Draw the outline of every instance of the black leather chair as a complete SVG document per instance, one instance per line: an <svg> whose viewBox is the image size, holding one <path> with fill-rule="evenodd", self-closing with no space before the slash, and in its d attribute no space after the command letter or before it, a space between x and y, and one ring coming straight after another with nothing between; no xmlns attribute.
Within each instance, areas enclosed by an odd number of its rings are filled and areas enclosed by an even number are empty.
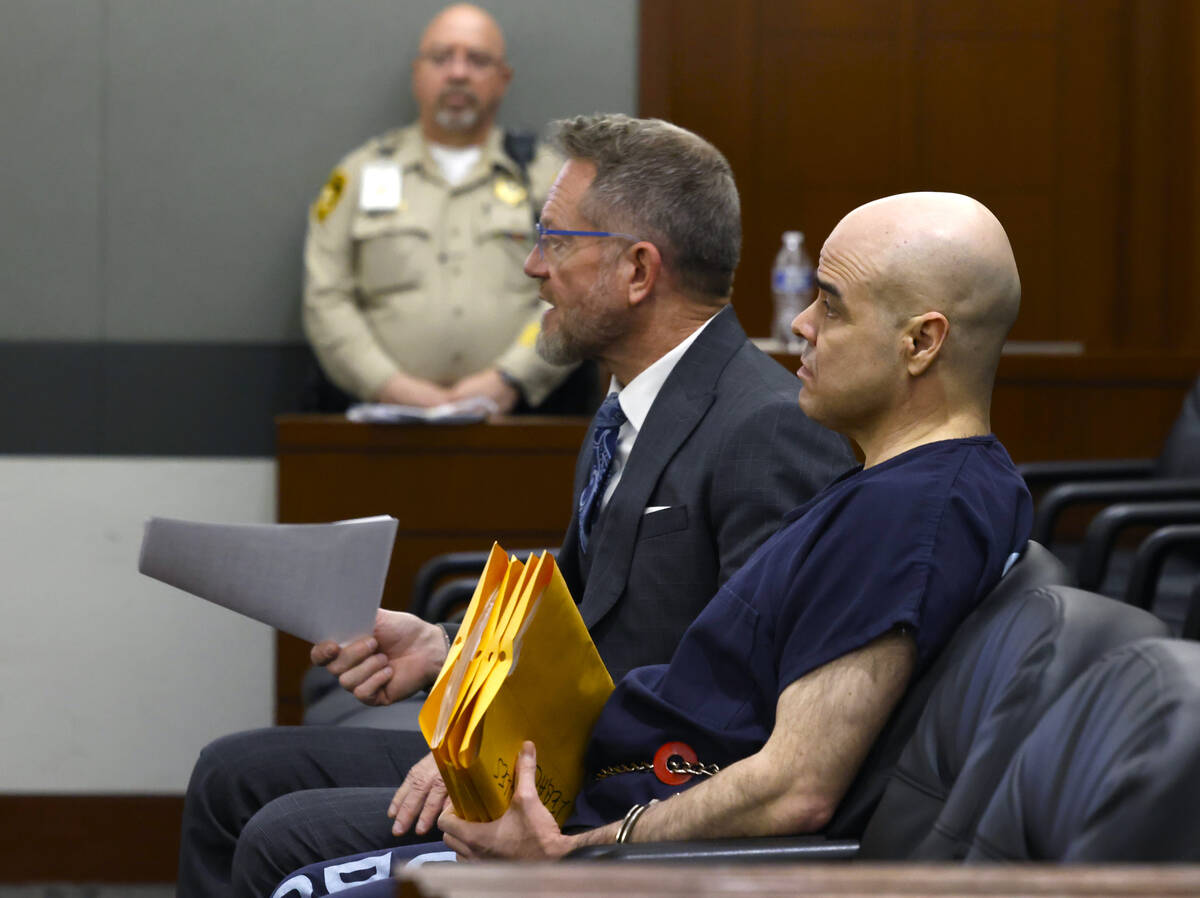
<svg viewBox="0 0 1200 898"><path fill-rule="evenodd" d="M1149 639L1116 649L1082 675L1044 715L1016 753L981 819L966 859L974 861L1159 862L1200 861L1200 676L1200 644L1181 640Z"/></svg>
<svg viewBox="0 0 1200 898"><path fill-rule="evenodd" d="M1098 595L1063 586L1045 586L981 608L964 626L945 653L945 667L862 838L861 857L869 859L955 860L965 857L981 813L1018 746L1053 702L1083 670L1110 649L1147 636L1166 636L1166 625L1147 612Z"/></svg>
<svg viewBox="0 0 1200 898"><path fill-rule="evenodd" d="M909 688L880 735L826 830L828 834L841 838L861 836L895 770L902 753L916 729L933 692L942 681L958 681L960 676L955 645L976 640L997 608L1039 587L1064 584L1069 581L1069 573L1060 560L1038 543L1029 540L1020 558L992 591L966 619L940 655Z"/></svg>
<svg viewBox="0 0 1200 898"><path fill-rule="evenodd" d="M1159 527L1174 525L1200 524L1200 500L1173 499L1165 501L1118 503L1105 507L1090 521L1076 566L1076 586L1093 591L1099 590L1105 579L1106 570L1118 539L1123 531L1134 528ZM1126 595L1129 589L1126 581Z"/></svg>
<svg viewBox="0 0 1200 898"><path fill-rule="evenodd" d="M1196 521L1194 508L1200 503L1200 377L1188 391L1180 412L1157 459L1094 460L1029 463L1018 466L1031 490L1045 489L1037 508L1031 538L1071 559L1077 558L1075 584L1087 590L1102 591L1117 597L1124 593L1123 578L1118 575L1114 584L1106 581L1117 534L1131 526L1155 526ZM1120 508L1107 508L1093 520L1082 550L1057 545L1054 532L1064 510L1077 505L1108 505L1121 502ZM1183 499L1194 503L1189 510L1173 505Z"/></svg>
<svg viewBox="0 0 1200 898"><path fill-rule="evenodd" d="M892 777L903 751L919 725L931 697L943 682L950 689L962 689L968 674L976 665L975 656L997 616L1006 620L1006 609L1021 602L1025 594L1047 584L1060 583L1068 576L1065 568L1053 555L1035 543L1029 543L1022 557L965 622L936 662L910 687L881 734L823 835L760 839L700 840L684 842L589 846L572 853L571 859L615 859L633 861L697 860L746 862L847 859L859 855L859 835L863 833ZM1150 617L1133 609L1127 609L1133 616Z"/></svg>

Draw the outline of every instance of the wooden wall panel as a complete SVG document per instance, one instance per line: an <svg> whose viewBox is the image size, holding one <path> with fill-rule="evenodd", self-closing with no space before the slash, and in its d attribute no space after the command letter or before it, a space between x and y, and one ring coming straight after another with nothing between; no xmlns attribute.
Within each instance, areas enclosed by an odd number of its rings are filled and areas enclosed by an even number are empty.
<svg viewBox="0 0 1200 898"><path fill-rule="evenodd" d="M991 36L1008 36L1038 34L1051 36L1058 27L1057 6L1045 0L1008 0L998 3L993 0L929 0L920 6L922 30L945 33L976 33Z"/></svg>
<svg viewBox="0 0 1200 898"><path fill-rule="evenodd" d="M915 172L917 142L912 111L915 90L913 42L914 4L853 0L845 3L760 3L756 37L753 143L757 154L748 176L734 168L746 196L743 259L735 294L739 314L750 333L767 334L770 316L769 273L783 230L803 230L813 259L826 235L848 209L888 192L892 184L912 178ZM838 84L836 95L823 87Z"/></svg>
<svg viewBox="0 0 1200 898"><path fill-rule="evenodd" d="M1169 303L1167 343L1174 351L1187 351L1200 345L1200 232L1200 204L1198 168L1200 164L1200 143L1197 139L1197 112L1200 108L1200 68L1195 57L1200 50L1200 3L1175 4L1169 32L1174 45L1171 49L1165 78L1170 88L1166 100L1168 111L1162 142L1167 159L1168 176L1167 229L1165 252L1168 260L1165 299Z"/></svg>
<svg viewBox="0 0 1200 898"><path fill-rule="evenodd" d="M1060 4L1061 24L1059 44L1065 63L1060 69L1060 107L1071 111L1071 126L1060 131L1053 218L1056 239L1053 250L1056 275L1052 293L1047 295L1027 288L1016 333L1022 339L1079 341L1095 352L1112 346L1116 300L1125 281L1122 193L1122 134L1125 128L1123 89L1125 30L1123 0L1073 0ZM1041 318L1030 321L1026 312L1031 306L1053 309L1053 327L1041 327ZM1021 238L1013 234L1015 247Z"/></svg>
<svg viewBox="0 0 1200 898"><path fill-rule="evenodd" d="M801 2L797 3L768 3L760 5L768 24L787 22L806 32L813 33L853 32L858 33L874 31L884 33L890 30L892 19L907 15L899 8L907 5L893 0L846 0L846 2L828 3Z"/></svg>
<svg viewBox="0 0 1200 898"><path fill-rule="evenodd" d="M1124 291L1116 297L1115 317L1123 322L1117 346L1133 347L1165 345L1168 304L1165 300L1166 273L1161 263L1167 224L1166 218L1168 177L1164 139L1168 132L1167 86L1164 82L1170 45L1168 3L1136 3L1127 8L1131 59L1139 63L1128 68L1126 86L1129 127L1123 131L1126 172L1129 188L1123 195L1127 211L1123 237L1127 250L1127 278Z"/></svg>
<svg viewBox="0 0 1200 898"><path fill-rule="evenodd" d="M1081 341L1089 352L1170 352L1200 356L1200 313L1196 312L1198 198L1194 122L1200 99L1195 53L1200 14L1191 0L802 0L746 0L739 4L643 0L642 114L661 115L703 133L728 153L743 192L745 243L736 296L740 315L753 333L766 334L770 315L767 275L783 229L802 228L814 253L839 217L857 204L884 194L916 189L950 189L972 193L995 209L1010 231L1025 285L1026 307L1013 337L1028 340Z"/></svg>
<svg viewBox="0 0 1200 898"><path fill-rule="evenodd" d="M1007 38L939 33L925 36L917 69L922 100L916 114L918 131L924 136L919 175L930 182L1014 191L1044 193L1054 186L1058 126L1062 119L1055 90L1060 55L1052 35L1037 34ZM980 165L981 160L1004 159L1004 166Z"/></svg>
<svg viewBox="0 0 1200 898"><path fill-rule="evenodd" d="M993 424L1021 459L1150 454L1157 449L1187 386L1200 368L1200 200L1196 131L1200 100L1200 1L1176 0L749 0L737 3L642 0L642 114L662 116L699 131L728 153L742 192L745 242L734 295L739 314L751 334L767 334L770 320L769 269L784 229L802 229L813 255L841 216L864 201L892 193L924 189L957 190L976 196L996 211L1010 235L1023 279L1023 308L1012 338L1024 341L1066 341L1083 345L1081 355L1005 360L998 383Z"/></svg>
<svg viewBox="0 0 1200 898"><path fill-rule="evenodd" d="M751 79L755 34L756 11L752 4L730 4L722 0L662 0L642 5L641 38L640 105L646 114L677 121L678 85L687 85L689 128L720 145L736 172L748 170L753 164L751 101L755 88ZM712 54L686 51L698 47L719 47L717 65ZM663 48L664 36L669 36L670 50Z"/></svg>
<svg viewBox="0 0 1200 898"><path fill-rule="evenodd" d="M168 883L176 880L183 795L0 795L0 883L62 882L79 883ZM14 890L19 894L62 894L52 887L41 890L28 886ZM80 894L95 894L92 890L80 888Z"/></svg>

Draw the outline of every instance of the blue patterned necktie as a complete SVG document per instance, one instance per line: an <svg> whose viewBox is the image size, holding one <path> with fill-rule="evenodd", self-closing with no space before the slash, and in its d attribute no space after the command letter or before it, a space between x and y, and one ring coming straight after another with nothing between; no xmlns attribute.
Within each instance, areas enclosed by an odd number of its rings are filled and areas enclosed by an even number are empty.
<svg viewBox="0 0 1200 898"><path fill-rule="evenodd" d="M618 442L619 429L627 419L619 404L617 393L608 395L598 410L594 419L592 464L588 480L579 498L578 513L580 548L587 553L588 540L593 518L601 503Z"/></svg>

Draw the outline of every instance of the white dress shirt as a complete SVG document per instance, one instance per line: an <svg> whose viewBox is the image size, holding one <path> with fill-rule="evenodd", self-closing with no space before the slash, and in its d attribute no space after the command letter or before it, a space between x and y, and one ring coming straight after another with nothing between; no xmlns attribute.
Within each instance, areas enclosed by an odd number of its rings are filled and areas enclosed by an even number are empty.
<svg viewBox="0 0 1200 898"><path fill-rule="evenodd" d="M617 393L620 406L627 419L619 431L617 448L611 464L611 470L601 504L601 510L605 507L616 488L630 455L638 434L661 388L680 359L712 320L715 314L691 334L635 377L629 384L622 387L615 377L611 379L609 394Z"/></svg>

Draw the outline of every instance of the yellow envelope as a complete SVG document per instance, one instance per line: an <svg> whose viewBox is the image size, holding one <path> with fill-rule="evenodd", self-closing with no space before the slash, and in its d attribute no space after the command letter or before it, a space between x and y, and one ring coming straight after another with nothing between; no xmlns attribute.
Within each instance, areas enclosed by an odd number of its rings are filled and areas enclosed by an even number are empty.
<svg viewBox="0 0 1200 898"><path fill-rule="evenodd" d="M514 601L508 603L499 625L494 657L476 694L466 728L456 735L459 746L457 765L474 784L491 782L477 763L482 735L481 724L496 695L511 671L515 637L525 623L530 606L542 594L550 578L553 561L545 552L537 562L531 557L525 569L527 575L523 580L523 588L516 593ZM490 819L500 816L508 804L511 794L511 782L507 782L507 791L484 787L476 789L476 793L482 801ZM493 776L505 780L506 770L493 771Z"/></svg>
<svg viewBox="0 0 1200 898"><path fill-rule="evenodd" d="M461 696L461 689L486 627L488 616L494 605L508 571L508 560L505 552L498 544L494 544L456 637L451 644L446 659L419 715L419 724L445 782L453 804L460 816L468 820L481 820L483 812L481 804L472 789L465 788L451 772L451 749L445 738Z"/></svg>
<svg viewBox="0 0 1200 898"><path fill-rule="evenodd" d="M459 814L483 814L481 819L494 820L504 813L511 799L516 757L524 740L532 740L538 749L538 795L560 824L567 819L583 781L583 753L593 724L613 685L553 558L547 553L526 566L518 590L505 595L505 605L515 600L514 606L500 610L495 633L500 636L491 660L474 671L482 680L474 691L467 725L448 734L450 764L440 765Z"/></svg>
<svg viewBox="0 0 1200 898"><path fill-rule="evenodd" d="M453 710L453 718L448 731L453 736L447 741L457 748L457 753L451 756L456 765L461 766L466 762L462 755L462 751L469 738L467 731L476 695L489 676L500 650L499 641L501 622L508 619L518 596L525 587L527 567L515 557L508 561L508 569L487 619L479 645L475 652L460 690L460 697Z"/></svg>
<svg viewBox="0 0 1200 898"><path fill-rule="evenodd" d="M450 645L445 662L419 714L419 725L428 744L435 748L443 742L444 734L466 673L466 662L458 664L465 651L467 662L472 656L482 636L485 617L506 574L508 566L506 552L495 542L456 637Z"/></svg>

